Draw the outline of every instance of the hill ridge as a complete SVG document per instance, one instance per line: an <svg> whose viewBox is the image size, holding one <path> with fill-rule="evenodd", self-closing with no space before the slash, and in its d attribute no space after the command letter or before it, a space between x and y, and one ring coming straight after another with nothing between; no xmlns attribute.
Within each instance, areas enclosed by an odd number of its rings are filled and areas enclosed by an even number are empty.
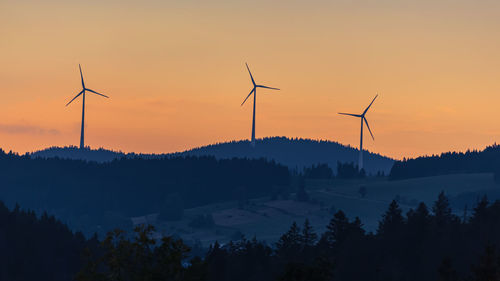
<svg viewBox="0 0 500 281"><path fill-rule="evenodd" d="M196 147L179 152L161 154L127 153L100 148L94 150L89 148L82 151L77 146L61 147L52 147L27 154L36 158L50 158L54 157L101 162L107 162L124 157L129 158L137 157L141 158L152 159L176 156L213 156L218 159L239 158L265 158L285 165L292 169L300 170L307 166L320 163L325 163L335 170L338 162L352 162L356 163L359 155L359 150L351 146L328 140L317 140L305 138L292 138L279 136L257 139L256 148L251 148L249 140L233 140ZM388 174L395 160L385 156L365 150L365 168L368 173L376 173L380 170Z"/></svg>

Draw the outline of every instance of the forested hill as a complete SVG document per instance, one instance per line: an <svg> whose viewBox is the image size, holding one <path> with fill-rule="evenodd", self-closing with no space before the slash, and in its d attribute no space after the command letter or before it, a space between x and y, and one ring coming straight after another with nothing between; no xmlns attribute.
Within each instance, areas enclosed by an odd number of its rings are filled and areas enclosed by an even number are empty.
<svg viewBox="0 0 500 281"><path fill-rule="evenodd" d="M272 159L293 169L296 168L300 171L305 167L320 163L325 163L334 169L339 161L343 163L350 162L357 163L359 158L359 150L352 147L343 145L337 142L296 138L294 139L283 137L271 137L257 140L255 148L251 147L249 141L235 141L224 143L205 146L180 153L180 155L212 155L218 158L230 158L234 157L251 158L263 158ZM369 152L365 152L364 157L364 167L367 173L376 173L379 171L389 172L392 166L394 161L387 157Z"/></svg>
<svg viewBox="0 0 500 281"><path fill-rule="evenodd" d="M17 202L28 208L38 210L46 210L64 220L72 222L88 221L88 224L98 225L104 214L109 213L116 217L130 217L159 212L172 197L185 208L237 199L244 195L248 198L252 198L270 195L276 187L289 185L290 175L287 167L261 159L224 159L218 160L213 157L186 157L178 156L158 159L124 158L102 163L55 158L45 159L4 153L0 150L0 199L10 206Z"/></svg>
<svg viewBox="0 0 500 281"><path fill-rule="evenodd" d="M500 146L495 144L480 151L476 150L464 152L449 152L438 155L420 157L413 159L407 159L400 161L396 161L390 173L390 179L401 179L432 176L459 173L473 173L496 172L500 167Z"/></svg>
<svg viewBox="0 0 500 281"><path fill-rule="evenodd" d="M81 150L76 147L68 147L62 148L54 147L32 153L32 157L50 158L55 157L71 159L80 159L101 162L105 162L124 157L131 158L139 157L149 159L176 156L213 156L218 159L245 158L255 159L264 158L275 161L292 169L296 168L300 171L305 167L320 163L325 163L334 169L337 167L337 162L352 162L357 163L359 156L359 151L352 147L343 145L339 143L330 141L322 141L307 139L292 139L284 137L271 137L257 140L256 147L252 148L248 140L234 141L215 144L192 149L182 152L170 154L127 154L120 152L116 152L103 149L93 150L87 149ZM369 152L365 152L364 158L365 170L369 173L376 173L382 171L387 174L390 170L394 162L391 158Z"/></svg>
<svg viewBox="0 0 500 281"><path fill-rule="evenodd" d="M51 147L31 153L26 154L32 158L57 158L64 159L83 160L103 163L104 162L108 162L125 157L132 158L139 155L132 154L128 154L118 151L109 150L101 148L97 149L91 149L89 148L81 149L75 146L69 146L65 147Z"/></svg>

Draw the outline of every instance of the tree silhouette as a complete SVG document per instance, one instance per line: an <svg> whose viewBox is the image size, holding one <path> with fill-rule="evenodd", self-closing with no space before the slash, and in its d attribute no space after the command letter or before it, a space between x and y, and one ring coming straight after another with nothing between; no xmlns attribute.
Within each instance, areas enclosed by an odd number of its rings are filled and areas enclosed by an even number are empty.
<svg viewBox="0 0 500 281"><path fill-rule="evenodd" d="M302 231L302 240L301 242L304 247L309 247L314 246L316 241L317 241L318 237L310 223L308 219L306 219L303 226Z"/></svg>
<svg viewBox="0 0 500 281"><path fill-rule="evenodd" d="M390 237L396 235L405 223L405 219L402 215L402 211L398 204L396 200L393 200L389 206L389 208L383 216L381 221L379 223L377 233L382 236L386 236Z"/></svg>
<svg viewBox="0 0 500 281"><path fill-rule="evenodd" d="M120 230L109 232L101 244L103 253L97 260L87 263L77 275L77 281L95 280L110 281L128 280L135 281L172 280L172 281L183 280L183 275L185 271L182 263L190 249L181 241L165 236L161 238L161 243L157 246L157 240L153 238L155 227L142 225L135 228L132 240L129 239L124 231Z"/></svg>

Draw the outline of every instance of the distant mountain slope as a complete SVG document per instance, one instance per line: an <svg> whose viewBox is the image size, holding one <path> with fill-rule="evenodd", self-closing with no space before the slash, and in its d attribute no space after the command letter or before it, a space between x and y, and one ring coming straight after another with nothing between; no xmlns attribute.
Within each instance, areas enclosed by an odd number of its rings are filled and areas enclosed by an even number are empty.
<svg viewBox="0 0 500 281"><path fill-rule="evenodd" d="M326 163L335 171L337 166L337 162L352 162L357 163L359 155L359 151L354 148L330 141L322 141L307 139L292 139L284 137L272 137L270 138L258 139L255 148L251 147L249 141L245 140L214 144L193 149L182 152L170 154L128 154L103 149L93 150L87 149L82 151L76 147L66 147L62 148L54 147L32 153L31 157L50 158L55 157L73 159L81 159L90 161L105 162L124 157L131 158L137 157L142 158L158 158L174 156L201 156L208 155L216 157L217 159L238 158L264 158L278 162L287 166L292 169L296 168L300 170L304 167L320 163ZM365 170L369 173L376 173L383 170L387 175L392 167L394 160L375 153L365 152L364 162Z"/></svg>
<svg viewBox="0 0 500 281"><path fill-rule="evenodd" d="M307 139L292 139L284 137L271 137L257 140L255 148L251 147L249 141L235 141L224 143L205 146L180 153L182 155L212 155L218 158L231 158L235 157L242 158L265 158L274 160L291 168L298 168L300 171L303 167L321 163L326 163L335 171L337 166L337 162L353 162L357 164L359 156L359 151L354 148L330 141L322 141ZM392 159L373 153L365 152L364 159L365 170L369 173L375 173L379 171L389 172L394 162Z"/></svg>

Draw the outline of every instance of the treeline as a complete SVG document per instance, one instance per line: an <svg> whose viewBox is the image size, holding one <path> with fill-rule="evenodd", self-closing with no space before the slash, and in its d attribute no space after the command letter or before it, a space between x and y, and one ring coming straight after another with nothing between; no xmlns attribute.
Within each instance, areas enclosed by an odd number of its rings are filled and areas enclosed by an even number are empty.
<svg viewBox="0 0 500 281"><path fill-rule="evenodd" d="M98 240L94 237L88 241L80 232L72 233L66 225L45 213L38 217L31 211L21 210L18 205L10 211L0 200L0 280L19 281L29 280L48 281L70 281L82 266L82 252L84 248L98 250Z"/></svg>
<svg viewBox="0 0 500 281"><path fill-rule="evenodd" d="M405 159L401 161L396 161L393 166L390 173L390 179L401 179L432 176L459 173L469 173L498 172L500 168L500 146L495 144L486 148L482 151L473 150L464 153L460 152L450 152L432 156L420 157L413 159Z"/></svg>
<svg viewBox="0 0 500 281"><path fill-rule="evenodd" d="M122 159L104 163L91 162L53 158L43 159L0 152L0 200L11 206L16 202L28 208L38 210L46 210L69 222L89 222L76 227L85 230L89 224L106 224L104 217L117 221L130 217L159 212L172 196L179 198L185 208L235 199L240 194L235 194L235 190L244 190L245 195L251 198L269 195L276 186L289 186L290 175L287 167L262 159L224 159L218 160L213 157L174 157L158 159Z"/></svg>
<svg viewBox="0 0 500 281"><path fill-rule="evenodd" d="M354 179L365 178L367 175L365 171L364 169L359 169L358 165L356 165L352 162L341 163L341 161L337 162L336 173L334 173L333 169L329 167L327 163L313 164L312 166L304 168L302 174L305 178L310 179L331 179L335 178L340 179ZM375 174L369 174L368 176L384 177L385 173L383 171L379 171Z"/></svg>
<svg viewBox="0 0 500 281"><path fill-rule="evenodd" d="M470 213L460 217L452 213L446 197L442 192L430 209L423 203L404 214L396 201L392 202L380 221L376 233L366 233L359 218L350 219L340 210L334 215L323 234L317 234L306 219L302 226L294 223L276 244L270 246L255 239L244 239L224 245L214 243L204 258L196 257L187 262L186 258L189 250L181 241L166 236L160 241L151 239L153 228L138 228L134 239L128 241L120 231L109 233L102 245L103 252L99 255L89 255L89 261L79 273L79 281L92 280L119 280L112 277L120 275L121 280L138 280L221 281L244 280L329 281L372 280L385 280L492 281L500 280L500 259L496 245L500 245L500 200L491 204L484 197Z"/></svg>

